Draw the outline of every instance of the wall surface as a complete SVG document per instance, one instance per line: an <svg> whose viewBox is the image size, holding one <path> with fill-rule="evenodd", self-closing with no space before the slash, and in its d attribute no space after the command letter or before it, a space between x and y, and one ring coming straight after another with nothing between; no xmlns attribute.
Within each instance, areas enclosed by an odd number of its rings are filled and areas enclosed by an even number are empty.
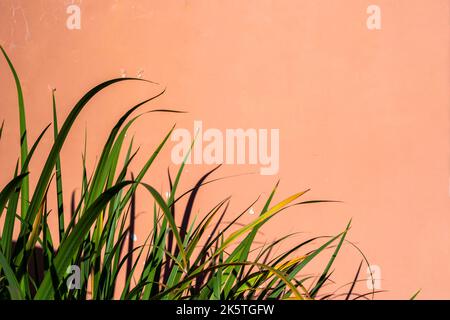
<svg viewBox="0 0 450 320"><path fill-rule="evenodd" d="M138 120L132 130L135 146L141 146L136 168L143 163L174 123L194 134L194 121L202 121L204 129L279 129L279 170L273 175L260 175L260 164L226 164L214 176L243 175L211 184L201 195L197 212L201 213L229 195L234 198L229 221L260 195L266 196L279 178L281 183L277 199L311 187L304 199L334 199L343 202L306 206L283 212L259 237L270 241L287 232L302 232L296 240L309 236L338 234L353 217L349 239L358 245L381 273L381 297L407 299L421 287L421 298L450 298L449 93L449 36L450 6L448 0L234 0L230 1L208 0L73 0L0 0L0 43L10 55L23 83L30 141L34 141L44 127L52 121L51 89L55 87L60 123L83 93L104 80L123 76L142 77L160 83L155 85L134 82L116 85L95 98L81 116L63 149L62 160L65 189L79 191L83 145L87 131L88 165L93 166L111 127L126 109L166 87L166 94L142 109L167 108L186 110L187 114L150 114ZM11 177L19 152L18 110L14 82L6 63L0 60L0 120L6 120L0 148L0 184L4 185ZM147 176L147 181L163 192L168 188L166 172L168 166L174 174L177 166L171 159L172 141ZM336 277L341 284L352 280L361 258L351 245L347 244L336 265ZM139 211L136 236L138 244L151 226L151 203L144 193L138 200ZM53 140L48 133L31 166L31 183L34 183ZM190 164L181 184L186 189L213 165ZM381 29L370 30L367 25L369 5L376 5L381 11ZM80 8L79 22L74 9ZM363 282L359 290L368 291ZM254 211L262 206L259 200Z"/></svg>

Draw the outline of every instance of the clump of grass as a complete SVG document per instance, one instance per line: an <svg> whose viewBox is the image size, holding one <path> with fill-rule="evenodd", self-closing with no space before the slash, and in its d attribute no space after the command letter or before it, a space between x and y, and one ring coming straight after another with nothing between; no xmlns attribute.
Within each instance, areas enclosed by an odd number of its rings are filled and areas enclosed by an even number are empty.
<svg viewBox="0 0 450 320"><path fill-rule="evenodd" d="M179 192L178 187L185 165L181 165L175 177L169 175L170 191L167 200L152 186L144 182L144 177L171 135L172 127L135 177L128 179L131 164L137 153L132 142L124 147L126 132L138 117L131 114L145 104L159 97L164 91L130 108L118 121L111 131L93 172L88 174L84 153L81 195L79 201L74 201L69 215L64 204L60 151L75 121L92 97L113 84L128 81L146 81L141 79L122 78L109 80L93 88L80 99L59 128L57 119L55 93L53 91L53 130L54 142L33 190L29 187L29 164L37 147L49 128L44 129L28 150L25 107L19 78L6 52L1 48L14 77L17 90L20 121L20 158L11 181L4 186L0 193L0 217L4 215L0 247L0 297L6 299L142 299L323 299L334 298L337 294L321 294L321 290L330 279L332 265L346 239L350 224L340 233L333 237L308 239L280 254L274 255L272 249L291 235L287 235L256 249L255 240L258 231L274 217L288 207L321 202L299 200L308 190L296 193L275 204L273 200L277 186L272 191L258 217L249 224L238 226L237 222L248 209L244 210L228 223L224 222L231 198L224 199L200 218L192 216L192 209L199 191L203 186L220 179L209 179L218 167L206 173L190 190ZM135 247L129 239L133 233L135 213L135 194L138 187L144 189L153 200L153 226L143 245ZM326 249L333 249L333 254L322 271L313 276L302 276L305 267ZM71 274L66 271L75 264L80 270L80 289L69 289ZM47 202L49 187L54 181L56 187L57 211L50 212ZM58 219L56 246L48 221L49 214L56 214ZM361 266L345 295L346 299L367 297L353 292ZM181 226L175 221L182 197L187 200L182 212ZM301 254L314 240L326 239L319 247ZM155 109L150 112L179 112L174 110ZM123 153L125 160L123 165L119 165L119 158ZM119 274L125 274L124 279L119 287ZM18 230L18 238L13 237L14 230ZM0 129L0 139L3 128L3 123Z"/></svg>

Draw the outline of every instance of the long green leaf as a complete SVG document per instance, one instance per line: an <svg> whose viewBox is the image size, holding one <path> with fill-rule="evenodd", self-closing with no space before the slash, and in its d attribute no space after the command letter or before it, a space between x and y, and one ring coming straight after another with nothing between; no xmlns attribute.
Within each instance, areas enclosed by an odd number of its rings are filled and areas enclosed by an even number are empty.
<svg viewBox="0 0 450 320"><path fill-rule="evenodd" d="M350 229L351 223L351 219L344 232L343 232L339 242L335 249L335 250L323 272L318 281L316 285L312 290L310 293L311 297L315 297L320 289L327 279L328 273L331 267L337 256L337 255L341 248L349 229Z"/></svg>
<svg viewBox="0 0 450 320"><path fill-rule="evenodd" d="M13 75L15 81L18 99L20 134L21 156L21 161L22 167L24 164L28 154L27 135L26 118L25 111L23 94L21 85L20 80L14 67L4 48L0 44L0 48L6 60ZM23 218L28 210L29 192L29 178L25 177L22 182L21 195L21 214ZM27 168L24 170L27 171Z"/></svg>
<svg viewBox="0 0 450 320"><path fill-rule="evenodd" d="M56 174L56 181L57 203L58 222L59 232L59 238L60 242L62 241L64 232L64 215L63 192L62 176L61 167L61 163L60 156L58 153L56 160L55 168ZM58 120L57 116L56 105L55 90L52 90L53 127L54 139L56 141L58 134Z"/></svg>
<svg viewBox="0 0 450 320"><path fill-rule="evenodd" d="M133 183L134 182L123 182L107 190L87 209L85 213L80 219L73 229L71 233L60 245L59 250L54 260L54 271L56 276L61 279L71 262L74 255L78 249L94 223L101 212L116 194L125 187ZM35 298L36 300L49 299L53 298L55 291L52 285L52 275L48 272L45 276L43 281L36 294Z"/></svg>
<svg viewBox="0 0 450 320"><path fill-rule="evenodd" d="M227 238L219 249L219 251L222 251L232 243L239 237L244 234L248 231L253 229L256 225L257 226L271 218L281 210L281 209L307 192L308 190L295 194L287 198L279 203L273 207L256 219L249 224L241 228L233 233L229 236Z"/></svg>
<svg viewBox="0 0 450 320"><path fill-rule="evenodd" d="M168 222L173 233L179 249L185 268L188 265L186 255L181 237L180 235L173 216L169 208L160 194L151 186L145 183L141 184L150 192L157 203L162 210Z"/></svg>
<svg viewBox="0 0 450 320"><path fill-rule="evenodd" d="M72 110L63 124L49 154L46 162L43 168L35 189L26 217L27 222L33 221L38 211L41 204L48 184L61 149L72 126L79 114L90 100L100 91L109 86L118 82L129 80L145 81L141 79L127 78L117 78L102 83L92 89L82 97ZM26 238L26 232L21 236Z"/></svg>
<svg viewBox="0 0 450 320"><path fill-rule="evenodd" d="M4 222L3 231L1 239L5 257L9 260L11 256L12 242L12 236L14 228L15 222L15 217L17 208L17 204L19 195L17 191L10 199L8 205L7 215ZM32 157L36 149L44 135L50 125L48 125L40 134L30 150L24 163L22 167L21 174L25 174Z"/></svg>
<svg viewBox="0 0 450 320"><path fill-rule="evenodd" d="M16 300L23 300L23 296L21 291L20 286L14 272L9 265L4 255L0 252L0 266L2 267L8 281L9 285L8 284L8 289L10 293L11 299Z"/></svg>
<svg viewBox="0 0 450 320"><path fill-rule="evenodd" d="M0 193L0 217L11 195L20 185L23 181L23 179L27 177L29 173L23 173L13 179L4 187Z"/></svg>

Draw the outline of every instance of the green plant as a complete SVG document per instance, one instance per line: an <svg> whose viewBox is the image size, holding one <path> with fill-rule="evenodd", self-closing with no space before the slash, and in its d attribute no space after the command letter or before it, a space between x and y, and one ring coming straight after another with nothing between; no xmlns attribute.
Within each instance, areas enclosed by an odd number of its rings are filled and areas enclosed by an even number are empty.
<svg viewBox="0 0 450 320"><path fill-rule="evenodd" d="M169 173L170 193L166 201L155 188L144 182L144 177L172 133L171 129L135 177L127 179L130 165L137 154L131 141L125 152L123 165L119 165L126 133L138 116L131 117L132 113L146 103L158 98L164 91L138 104L126 112L112 129L92 174L87 173L85 152L83 156L82 189L80 199L71 211L70 220L63 204L63 189L60 151L77 117L94 95L113 84L125 81L146 81L139 79L122 78L106 81L86 93L74 107L59 129L57 119L55 93L53 91L53 129L54 141L35 188L30 193L28 167L35 151L49 126L44 129L32 146L28 150L25 110L20 81L6 52L1 48L14 77L17 89L20 121L21 153L12 180L0 191L0 218L4 218L0 247L0 297L6 299L256 299L301 299L332 298L333 294L319 296L319 292L329 280L332 265L346 238L350 222L344 231L333 237L319 237L306 240L287 251L277 255L272 254L273 248L291 236L285 236L270 244L255 249L255 239L258 231L276 215L289 207L316 203L324 201L297 201L306 191L295 194L276 204L272 204L277 185L272 191L259 216L251 223L238 227L236 223L249 208L245 210L229 223L224 223L223 219L228 209L230 198L224 199L202 217L192 217L192 208L199 191L203 186L221 179L208 180L218 167L205 174L190 190L179 194L178 187L184 167L182 164L173 180ZM153 212L153 227L143 245L136 247L128 239L133 232L135 194L138 187L144 189L154 201ZM332 247L333 253L323 271L315 276L302 276L303 269L322 252ZM67 286L68 277L67 268L73 265L79 266L81 273L79 290L69 290ZM57 212L51 212L46 205L49 187L53 180L56 186ZM57 246L49 227L48 217L51 213L58 215ZM182 198L188 198L183 211L181 227L177 225L175 218ZM315 249L302 254L297 253L316 240L325 239L324 244ZM345 296L359 298L367 296L353 293L353 288L358 279L361 264L356 276ZM125 275L119 292L118 279L120 274ZM172 110L156 109L149 112L179 112ZM32 273L34 267L39 268L43 276ZM18 229L18 238L13 242L13 232ZM42 262L38 262L37 255L42 255ZM0 139L3 128L3 123L0 129Z"/></svg>

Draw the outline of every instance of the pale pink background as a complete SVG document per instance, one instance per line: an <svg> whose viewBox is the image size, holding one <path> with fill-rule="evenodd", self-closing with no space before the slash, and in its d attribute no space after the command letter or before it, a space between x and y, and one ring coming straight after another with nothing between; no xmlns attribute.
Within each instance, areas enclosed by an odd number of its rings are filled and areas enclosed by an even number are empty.
<svg viewBox="0 0 450 320"><path fill-rule="evenodd" d="M382 271L382 289L390 291L378 297L406 299L422 287L420 298L450 298L449 91L449 0L297 0L249 0L241 1L197 0L159 1L103 0L64 1L50 0L0 0L0 42L11 56L23 83L28 121L30 146L44 126L51 122L51 87L56 87L60 123L84 92L100 82L120 75L122 68L132 77L144 69L143 76L167 87L166 95L143 110L154 107L175 108L189 111L188 115L150 115L141 119L133 129L136 145L142 145L137 165L142 164L173 123L192 131L193 120L202 120L206 128L279 128L281 137L280 171L277 176L246 175L207 187L201 196L197 212L203 212L228 195L234 196L229 220L260 195L266 196L277 180L282 179L278 199L307 188L313 189L304 199L337 199L345 203L308 206L284 212L265 229L261 239L270 240L287 232L301 231L298 241L310 236L335 234L343 230L348 220L353 216L353 227L349 236ZM77 122L63 150L63 175L67 194L79 185L84 131L88 130L88 160L91 169L112 125L128 107L156 92L161 88L135 82L113 86L93 100ZM0 120L5 119L4 137L0 143L1 186L10 179L19 153L18 115L14 84L6 63L0 59ZM354 249L347 245L337 261L335 279L342 284L352 279L360 259ZM166 168L177 169L170 161L170 144L145 180L163 192L167 189ZM146 194L139 199L138 244L150 228L151 207ZM380 5L382 12L382 31L369 31L366 27L366 7L371 4ZM82 12L82 29L71 31L66 28L66 7L72 3L80 5ZM48 133L31 166L32 185L53 140ZM210 167L190 165L181 187L186 188ZM224 166L216 176L259 171L257 166ZM367 291L363 282L359 291Z"/></svg>

